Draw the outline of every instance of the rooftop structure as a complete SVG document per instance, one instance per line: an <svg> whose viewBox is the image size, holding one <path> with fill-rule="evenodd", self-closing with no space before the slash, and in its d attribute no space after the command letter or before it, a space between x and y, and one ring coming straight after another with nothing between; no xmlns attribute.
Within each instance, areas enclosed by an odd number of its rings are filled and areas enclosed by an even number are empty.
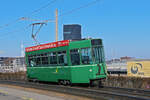
<svg viewBox="0 0 150 100"><path fill-rule="evenodd" d="M81 25L76 24L72 24L70 25L64 25L63 28L63 34L64 40L80 40L81 38Z"/></svg>

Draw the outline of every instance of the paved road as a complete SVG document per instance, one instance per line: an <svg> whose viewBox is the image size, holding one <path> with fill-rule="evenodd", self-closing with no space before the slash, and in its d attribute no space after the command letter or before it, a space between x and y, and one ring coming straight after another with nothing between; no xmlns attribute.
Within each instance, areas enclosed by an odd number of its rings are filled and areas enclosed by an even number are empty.
<svg viewBox="0 0 150 100"><path fill-rule="evenodd" d="M49 96L40 94L31 92L24 91L19 89L10 88L6 87L0 87L0 100L66 100L64 98Z"/></svg>

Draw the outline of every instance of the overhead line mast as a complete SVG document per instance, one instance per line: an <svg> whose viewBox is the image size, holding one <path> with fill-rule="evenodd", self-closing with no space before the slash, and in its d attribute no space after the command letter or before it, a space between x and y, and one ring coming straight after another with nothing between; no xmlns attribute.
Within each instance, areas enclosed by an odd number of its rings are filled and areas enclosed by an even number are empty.
<svg viewBox="0 0 150 100"><path fill-rule="evenodd" d="M58 10L57 8L55 13L56 15L55 21L56 27L56 38L55 36L56 40L57 43L58 39Z"/></svg>

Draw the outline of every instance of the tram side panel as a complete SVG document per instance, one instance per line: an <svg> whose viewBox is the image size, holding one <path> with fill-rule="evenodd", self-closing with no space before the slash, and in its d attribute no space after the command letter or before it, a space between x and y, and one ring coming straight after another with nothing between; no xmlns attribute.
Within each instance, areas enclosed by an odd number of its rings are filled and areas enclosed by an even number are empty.
<svg viewBox="0 0 150 100"><path fill-rule="evenodd" d="M102 63L101 66L96 65L98 64L94 64L92 65L85 65L73 66L71 69L71 82L74 83L90 83L90 80L94 80L92 81L96 80L100 80L106 78L105 65L104 67Z"/></svg>
<svg viewBox="0 0 150 100"><path fill-rule="evenodd" d="M89 79L90 77L89 78L90 74L89 70L90 68L89 67L91 66L86 67L88 66L84 66L80 65L78 66L73 66L71 69L71 82L74 83L89 83Z"/></svg>

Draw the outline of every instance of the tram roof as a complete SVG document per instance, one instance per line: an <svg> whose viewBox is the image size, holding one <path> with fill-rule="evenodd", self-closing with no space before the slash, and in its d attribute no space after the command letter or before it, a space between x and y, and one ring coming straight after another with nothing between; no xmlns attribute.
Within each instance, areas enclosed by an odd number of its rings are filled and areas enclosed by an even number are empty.
<svg viewBox="0 0 150 100"><path fill-rule="evenodd" d="M65 40L54 42L43 44L29 47L25 48L25 52L29 52L34 51L46 49L54 48L66 46L69 46L69 43L73 43L78 42L90 40L97 40L95 39L82 39L80 40ZM100 40L101 40L101 39L100 38Z"/></svg>

